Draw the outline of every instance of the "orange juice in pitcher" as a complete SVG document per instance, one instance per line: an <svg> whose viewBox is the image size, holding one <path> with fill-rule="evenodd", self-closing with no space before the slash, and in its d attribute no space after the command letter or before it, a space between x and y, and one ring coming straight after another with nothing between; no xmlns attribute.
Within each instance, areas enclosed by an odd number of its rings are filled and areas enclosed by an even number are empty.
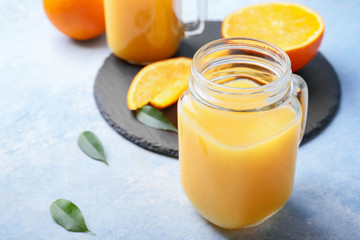
<svg viewBox="0 0 360 240"><path fill-rule="evenodd" d="M181 21L181 0L104 0L106 31L108 46L116 56L131 63L144 64L168 58L175 54L179 46L181 38L185 35L201 32L204 26L205 14L200 15L197 26L192 29L188 29ZM204 3L198 6L204 12L205 8Z"/></svg>

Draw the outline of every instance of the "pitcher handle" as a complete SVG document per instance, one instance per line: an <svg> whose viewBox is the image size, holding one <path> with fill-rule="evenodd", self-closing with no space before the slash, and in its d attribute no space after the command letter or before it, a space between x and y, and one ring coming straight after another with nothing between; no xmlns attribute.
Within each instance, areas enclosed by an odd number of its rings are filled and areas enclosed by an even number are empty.
<svg viewBox="0 0 360 240"><path fill-rule="evenodd" d="M302 139L304 134L306 123L307 118L308 102L308 88L306 83L303 78L298 75L294 74L292 74L292 78L293 88L292 92L294 96L298 99L301 105L302 109L302 121L301 126L300 143Z"/></svg>
<svg viewBox="0 0 360 240"><path fill-rule="evenodd" d="M184 33L185 37L190 37L201 34L204 31L206 18L207 12L207 0L197 0L197 18L196 22L193 22L185 24L185 31Z"/></svg>

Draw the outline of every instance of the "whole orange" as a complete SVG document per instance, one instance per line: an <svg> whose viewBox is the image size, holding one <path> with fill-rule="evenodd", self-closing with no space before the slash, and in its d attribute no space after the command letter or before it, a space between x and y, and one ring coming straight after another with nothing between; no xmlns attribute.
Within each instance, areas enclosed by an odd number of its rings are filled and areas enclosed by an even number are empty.
<svg viewBox="0 0 360 240"><path fill-rule="evenodd" d="M81 40L87 40L98 36L105 32L104 8L103 4L103 0L43 0L44 7L46 14L48 18L57 29L66 35L74 39Z"/></svg>

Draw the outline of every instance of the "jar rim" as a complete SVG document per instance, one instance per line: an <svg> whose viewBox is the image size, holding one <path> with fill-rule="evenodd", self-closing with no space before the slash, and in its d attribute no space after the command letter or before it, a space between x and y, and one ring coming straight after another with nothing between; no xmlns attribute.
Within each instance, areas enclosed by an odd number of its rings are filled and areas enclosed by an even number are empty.
<svg viewBox="0 0 360 240"><path fill-rule="evenodd" d="M237 37L231 38L224 38L215 40L208 43L199 48L194 55L193 60L191 66L191 71L194 76L202 82L207 84L215 88L220 88L226 92L230 94L234 94L235 90L239 92L238 94L252 94L261 92L270 91L276 87L280 82L284 82L285 79L288 79L291 73L291 62L289 57L284 50L273 44L266 41L261 40L253 38ZM236 49L236 45L241 46L235 42L240 42L242 43L241 47L245 47L245 46L264 51L264 50L271 54L271 53L276 54L275 51L279 53L283 59L282 63L283 71L281 75L275 80L265 85L262 85L245 89L223 85L209 80L202 75L198 69L198 62L203 56L200 55L206 52L215 46L215 47L212 51L219 49L224 49L218 46L229 46L233 41L236 44L232 44L232 49ZM258 46L262 44L262 47ZM253 44L248 44L250 43L255 43ZM248 90L251 89L251 92Z"/></svg>

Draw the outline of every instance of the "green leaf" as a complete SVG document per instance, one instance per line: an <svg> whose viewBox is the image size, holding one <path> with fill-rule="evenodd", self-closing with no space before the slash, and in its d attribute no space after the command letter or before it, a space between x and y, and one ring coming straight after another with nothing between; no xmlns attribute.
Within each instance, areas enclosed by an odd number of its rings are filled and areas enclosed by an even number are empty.
<svg viewBox="0 0 360 240"><path fill-rule="evenodd" d="M58 199L52 203L50 207L50 212L55 222L64 228L69 231L76 232L89 232L95 235L95 234L90 231L87 227L85 221L81 212L79 208L74 204L70 201L65 199Z"/></svg>
<svg viewBox="0 0 360 240"><path fill-rule="evenodd" d="M136 118L142 123L150 127L152 127L158 129L167 130L177 132L179 131L176 128L170 121L162 112L157 109L152 107L153 106L146 105L136 111Z"/></svg>
<svg viewBox="0 0 360 240"><path fill-rule="evenodd" d="M108 165L105 155L103 147L100 141L97 136L93 133L89 131L84 131L86 132L81 133L77 141L79 148L86 154L90 157L96 160L102 161Z"/></svg>

